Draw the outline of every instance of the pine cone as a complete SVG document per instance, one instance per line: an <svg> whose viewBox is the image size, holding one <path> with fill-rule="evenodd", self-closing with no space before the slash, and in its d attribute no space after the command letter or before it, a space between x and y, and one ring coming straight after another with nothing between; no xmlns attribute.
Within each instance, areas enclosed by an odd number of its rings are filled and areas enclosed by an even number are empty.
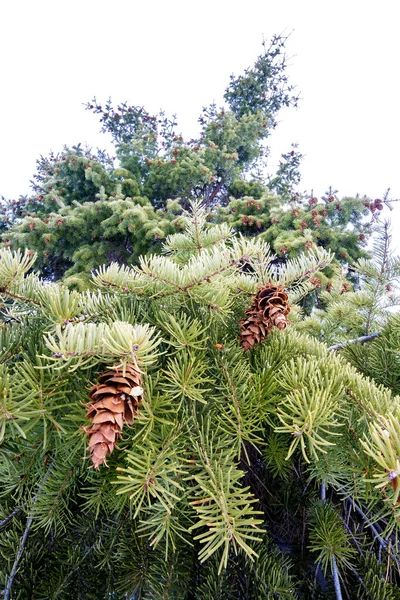
<svg viewBox="0 0 400 600"><path fill-rule="evenodd" d="M102 463L106 464L106 456L111 454L117 441L120 437L124 422L130 425L134 422L134 416L138 410L138 403L142 401L143 390L142 385L142 375L140 370L132 363L126 365L125 375L121 367L114 367L98 376L98 384L93 385L89 393L90 401L87 405L86 417L92 420L92 424L83 428L89 437L89 448L93 466L98 469Z"/></svg>
<svg viewBox="0 0 400 600"><path fill-rule="evenodd" d="M265 339L274 326L280 329L284 329L287 324L287 316L290 311L290 306L287 305L288 296L283 287L269 284L260 288L251 305L246 311L247 317L241 321L240 325L242 330L241 337L241 345L245 351L250 349Z"/></svg>

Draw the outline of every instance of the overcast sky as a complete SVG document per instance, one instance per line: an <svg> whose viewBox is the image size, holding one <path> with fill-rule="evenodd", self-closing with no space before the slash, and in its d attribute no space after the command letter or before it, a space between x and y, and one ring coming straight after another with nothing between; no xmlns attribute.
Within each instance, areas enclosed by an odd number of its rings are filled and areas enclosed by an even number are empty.
<svg viewBox="0 0 400 600"><path fill-rule="evenodd" d="M231 73L239 74L261 54L263 35L267 40L275 33L290 33L286 51L290 57L289 78L301 94L300 108L285 110L280 116L281 123L270 139L272 167L294 141L305 156L302 168L303 178L300 188L321 195L331 184L342 195L365 194L373 198L380 198L389 186L391 198L400 198L400 119L399 114L400 0L369 1L279 0L201 0L138 1L134 0L71 0L64 2L37 0L14 0L0 3L0 63L1 75L0 112L0 193L9 198L27 193L38 155L60 150L64 144L86 142L92 146L107 147L107 138L99 133L97 117L85 111L82 104L96 95L101 102L111 96L115 103L126 100L135 105L144 104L149 112L164 108L169 114L177 113L181 131L186 138L196 134L201 107L215 100L219 105ZM395 230L400 230L400 201L390 216Z"/></svg>

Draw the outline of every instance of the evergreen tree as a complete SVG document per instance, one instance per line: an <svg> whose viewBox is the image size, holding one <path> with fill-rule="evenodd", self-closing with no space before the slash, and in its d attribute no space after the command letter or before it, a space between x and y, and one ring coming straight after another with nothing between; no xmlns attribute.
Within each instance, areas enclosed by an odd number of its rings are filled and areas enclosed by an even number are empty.
<svg viewBox="0 0 400 600"><path fill-rule="evenodd" d="M272 251L262 237L234 237L226 223L207 223L208 208L194 204L191 213L182 214L183 231L167 237L161 255L142 256L135 267L113 263L99 268L93 276L93 291L70 291L64 284L43 281L32 270L35 254L3 249L0 256L1 472L1 582L4 598L221 598L399 598L399 548L400 440L399 401L385 381L375 383L325 344L298 330L299 310L296 305L314 286L313 279L332 264L333 254L317 246L276 268ZM398 359L398 346L392 345L393 356Z"/></svg>
<svg viewBox="0 0 400 600"><path fill-rule="evenodd" d="M277 36L264 49L253 65L240 76L232 76L223 96L225 104L219 109L215 103L204 108L200 117L200 131L196 139L185 140L178 131L175 117L169 119L163 112L153 116L142 107L119 104L116 108L110 100L103 104L94 99L86 107L100 117L102 131L112 137L118 164L103 152L94 153L79 146L64 149L61 153L39 158L33 185L33 196L3 203L4 218L0 228L5 247L32 250L38 254L37 266L45 277L55 280L65 276L70 286L87 287L91 270L105 263L136 264L140 255L160 252L161 241L182 227L181 213L193 199L201 199L207 207L210 221L227 224L246 236L262 235L278 255L277 261L282 262L316 246L332 250L342 265L366 256L365 247L372 228L369 217L384 207L381 201L346 197L340 200L332 190L322 199L303 195L296 191L299 183L301 155L295 146L283 156L277 174L263 178L268 152L267 142L282 107L296 106L298 99L288 81L284 38ZM329 283L332 272L326 272L324 277L317 273L322 285Z"/></svg>

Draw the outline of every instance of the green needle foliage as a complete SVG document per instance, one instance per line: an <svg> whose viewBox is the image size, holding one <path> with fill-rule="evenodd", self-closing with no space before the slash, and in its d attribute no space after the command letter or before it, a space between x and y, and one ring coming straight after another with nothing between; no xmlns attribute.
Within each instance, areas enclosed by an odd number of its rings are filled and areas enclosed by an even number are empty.
<svg viewBox="0 0 400 600"><path fill-rule="evenodd" d="M350 264L349 271L353 280L353 285L344 278L342 273L337 272L330 286L319 295L318 306L314 307L310 316L306 317L299 326L301 330L306 331L327 342L328 345L334 345L343 341L369 335L375 332L379 332L385 327L389 315L397 312L400 301L399 291L400 257L395 256L391 248L390 222L383 222L376 225L371 258L367 259L361 259ZM369 352L369 347L357 346L346 347L346 355L349 359L352 352L355 358ZM358 360L357 367L362 368L362 361ZM388 372L387 367L383 367L384 361L382 361L383 371ZM372 373L370 365L368 373ZM388 358L391 353L386 353ZM395 376L395 368L392 375Z"/></svg>
<svg viewBox="0 0 400 600"><path fill-rule="evenodd" d="M191 211L182 213L183 231L170 236L158 255L139 257L136 265L109 264L99 268L92 276L91 291L72 291L63 284L46 281L33 271L34 254L2 249L0 267L0 472L0 579L5 598L66 598L221 599L330 597L340 590L349 597L396 597L399 577L400 408L389 374L378 374L383 347L390 347L391 370L398 362L398 320L395 316L358 367L356 356L351 362L302 330L301 312L294 305L313 289L310 279L332 267L333 255L323 248L303 253L277 269L275 256L262 236L238 237L224 224L209 224L207 208L194 202ZM112 365L123 370L132 363L143 372L143 397L131 426L125 425L113 451L98 470L91 468L85 415L89 389ZM259 287L280 284L287 290L294 318L285 331L272 331L264 341L245 353L240 345L240 322ZM355 293L371 293L368 280L365 289ZM379 319L385 319L382 305Z"/></svg>
<svg viewBox="0 0 400 600"><path fill-rule="evenodd" d="M343 523L330 503L326 503L319 501L310 510L310 521L312 525L310 533L310 548L312 552L318 553L317 559L320 563L325 574L331 569L334 559L338 566L343 569L351 564L351 559L356 554L356 550L350 544L350 536L346 533L345 528Z"/></svg>
<svg viewBox="0 0 400 600"><path fill-rule="evenodd" d="M389 200L339 196L331 187L321 198L299 193L301 155L295 145L284 155L276 173L264 177L269 138L282 107L296 106L298 99L288 81L284 38L277 35L245 73L232 76L223 95L223 107L212 104L202 110L198 137L185 141L178 131L175 117L152 115L142 107L92 101L86 108L99 116L102 131L112 137L116 157L76 146L38 160L31 197L1 201L0 296L0 589L5 600L29 598L46 599L217 600L351 598L399 599L400 449L400 319L391 313L398 303L399 259L391 255L389 224L376 226L377 216ZM139 402L131 424L119 429L105 464L94 470L90 456L94 387L113 366L126 375L134 366ZM260 288L283 288L289 297L291 321L285 330L271 330L264 341L245 353L240 344L240 325ZM371 257L365 250L372 231L377 233ZM377 335L365 345L353 341L355 337Z"/></svg>
<svg viewBox="0 0 400 600"><path fill-rule="evenodd" d="M182 231L188 225L183 213L193 200L201 199L207 207L206 219L220 225L203 238L204 249L227 238L232 230L247 237L261 236L276 254L277 265L320 247L335 253L335 263L344 266L368 256L366 249L376 215L385 207L381 200L346 196L341 199L331 187L322 198L299 193L301 155L296 146L284 153L276 174L266 175L269 136L277 125L281 108L297 107L298 97L288 79L284 36L274 36L270 44L264 43L262 53L244 73L232 76L226 88L220 92L221 107L214 103L204 107L199 119L199 131L195 138L187 140L180 134L175 116L170 118L163 112L153 116L144 107L93 99L85 107L99 117L102 132L112 139L115 157L77 145L38 159L31 196L0 201L0 241L9 249L29 249L37 254L36 266L47 280L63 279L68 287L82 289L92 287L91 272L104 264L137 265L140 257L161 253L163 241L172 239L183 260L197 249L198 240L194 236L191 241ZM315 272L315 287L325 289L332 279L333 269Z"/></svg>

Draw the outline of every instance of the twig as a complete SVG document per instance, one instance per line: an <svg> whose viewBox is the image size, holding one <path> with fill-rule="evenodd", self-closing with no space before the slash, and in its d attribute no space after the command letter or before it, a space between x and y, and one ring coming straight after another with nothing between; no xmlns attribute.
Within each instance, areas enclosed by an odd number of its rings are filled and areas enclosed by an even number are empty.
<svg viewBox="0 0 400 600"><path fill-rule="evenodd" d="M379 535L378 531L374 525L370 523L368 517L357 504L353 500L352 505L357 512L362 516L366 523L366 526L370 527L371 530L375 538L378 542L381 548L385 548L388 552L395 563L398 569L400 569L400 562L395 554L391 549L388 543Z"/></svg>
<svg viewBox="0 0 400 600"><path fill-rule="evenodd" d="M33 299L14 293L7 289L1 287L0 292L1 293L10 297L21 301L22 302L31 303L37 306L41 305L40 304L39 302Z"/></svg>
<svg viewBox="0 0 400 600"><path fill-rule="evenodd" d="M362 557L364 557L364 553L353 532L349 526L343 518L339 516L346 530L351 537L354 544Z"/></svg>
<svg viewBox="0 0 400 600"><path fill-rule="evenodd" d="M336 557L332 556L332 572L335 591L336 597L337 600L343 600L340 584L339 578L339 574L335 558Z"/></svg>
<svg viewBox="0 0 400 600"><path fill-rule="evenodd" d="M10 515L0 522L0 527L1 527L7 524L15 515L19 513L26 504L26 502L21 506L17 507Z"/></svg>
<svg viewBox="0 0 400 600"><path fill-rule="evenodd" d="M331 565L333 578L334 587L337 600L343 600L341 590L338 570L335 558L332 554L332 561ZM321 501L326 501L326 486L323 482L321 485L320 493ZM320 565L320 561L317 565L316 574Z"/></svg>
<svg viewBox="0 0 400 600"><path fill-rule="evenodd" d="M320 497L321 501L325 501L326 499L326 486L323 482L321 485L320 493Z"/></svg>
<svg viewBox="0 0 400 600"><path fill-rule="evenodd" d="M92 550L94 549L96 543L95 541L88 549L85 553L81 560L70 570L56 591L53 597L53 599L57 598L59 594L65 586L68 581L72 575L80 566L85 560Z"/></svg>
<svg viewBox="0 0 400 600"><path fill-rule="evenodd" d="M350 344L357 343L364 343L375 339L380 336L381 336L381 332L375 332L375 333L364 336L346 341L329 347L326 349L330 351L335 351L345 347Z"/></svg>
<svg viewBox="0 0 400 600"><path fill-rule="evenodd" d="M349 564L348 566L349 570L353 573L363 587L365 591L368 595L371 600L374 600L372 595L369 590L360 576L357 572L356 569Z"/></svg>
<svg viewBox="0 0 400 600"><path fill-rule="evenodd" d="M4 600L9 600L11 590L16 573L17 572L19 563L22 556L28 535L33 521L34 515L33 507L37 501L54 463L54 459L49 466L47 471L37 492L33 499L31 512L30 512L24 532L20 542L20 544L10 575L7 582L6 588L1 592L4 597Z"/></svg>

